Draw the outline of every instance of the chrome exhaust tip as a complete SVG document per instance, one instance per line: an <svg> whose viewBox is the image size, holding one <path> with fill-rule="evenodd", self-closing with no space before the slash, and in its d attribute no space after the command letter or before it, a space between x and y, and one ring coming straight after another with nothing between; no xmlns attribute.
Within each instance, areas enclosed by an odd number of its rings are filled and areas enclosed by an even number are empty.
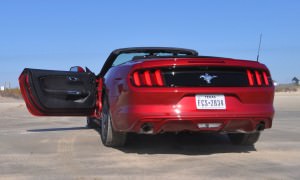
<svg viewBox="0 0 300 180"><path fill-rule="evenodd" d="M145 134L153 134L153 125L150 123L145 123L141 126L140 133Z"/></svg>
<svg viewBox="0 0 300 180"><path fill-rule="evenodd" d="M263 131L265 128L265 123L263 122L259 122L261 123L257 124L256 129L258 131Z"/></svg>

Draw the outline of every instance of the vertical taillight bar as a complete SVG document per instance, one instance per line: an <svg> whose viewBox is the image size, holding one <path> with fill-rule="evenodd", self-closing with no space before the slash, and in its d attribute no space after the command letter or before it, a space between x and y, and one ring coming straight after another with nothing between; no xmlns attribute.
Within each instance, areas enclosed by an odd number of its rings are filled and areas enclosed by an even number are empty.
<svg viewBox="0 0 300 180"><path fill-rule="evenodd" d="M155 76L156 80L158 86L163 86L163 82L161 72L160 70L156 70L155 72Z"/></svg>
<svg viewBox="0 0 300 180"><path fill-rule="evenodd" d="M140 78L139 77L139 73L138 72L134 72L133 75L134 84L137 86L141 86Z"/></svg>
<svg viewBox="0 0 300 180"><path fill-rule="evenodd" d="M252 72L249 70L247 70L247 74L250 87L251 86L255 85L254 84L254 81Z"/></svg>
<svg viewBox="0 0 300 180"><path fill-rule="evenodd" d="M260 87L262 85L261 78L261 76L258 71L255 71L256 81L257 79L257 83Z"/></svg>
<svg viewBox="0 0 300 180"><path fill-rule="evenodd" d="M152 84L150 72L149 70L148 70L144 72L144 75L147 87L148 86L152 86Z"/></svg>
<svg viewBox="0 0 300 180"><path fill-rule="evenodd" d="M269 86L269 83L268 78L266 72L263 72L263 76L265 84L265 85Z"/></svg>

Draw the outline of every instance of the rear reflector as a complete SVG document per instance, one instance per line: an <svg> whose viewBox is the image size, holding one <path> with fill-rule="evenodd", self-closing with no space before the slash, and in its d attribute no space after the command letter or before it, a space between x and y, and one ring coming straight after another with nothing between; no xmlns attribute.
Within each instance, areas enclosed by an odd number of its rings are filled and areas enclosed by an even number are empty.
<svg viewBox="0 0 300 180"><path fill-rule="evenodd" d="M223 124L219 123L199 123L198 126L198 128L218 128Z"/></svg>

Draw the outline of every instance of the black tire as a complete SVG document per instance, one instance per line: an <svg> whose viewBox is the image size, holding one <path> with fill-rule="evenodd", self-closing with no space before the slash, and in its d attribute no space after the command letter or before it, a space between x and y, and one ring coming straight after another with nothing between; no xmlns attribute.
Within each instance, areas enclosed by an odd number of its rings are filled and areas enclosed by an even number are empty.
<svg viewBox="0 0 300 180"><path fill-rule="evenodd" d="M105 146L112 147L120 147L125 145L127 133L115 131L112 125L111 113L110 112L108 103L107 98L104 98L103 105L102 115L101 126L101 138L102 142Z"/></svg>
<svg viewBox="0 0 300 180"><path fill-rule="evenodd" d="M100 127L96 124L95 120L96 122L96 119L89 117L87 117L87 121L85 122L87 122L86 127L88 128L95 129Z"/></svg>
<svg viewBox="0 0 300 180"><path fill-rule="evenodd" d="M236 133L228 134L228 136L230 140L233 143L231 144L238 145L254 145L258 140L260 136L260 132L257 132L253 133Z"/></svg>

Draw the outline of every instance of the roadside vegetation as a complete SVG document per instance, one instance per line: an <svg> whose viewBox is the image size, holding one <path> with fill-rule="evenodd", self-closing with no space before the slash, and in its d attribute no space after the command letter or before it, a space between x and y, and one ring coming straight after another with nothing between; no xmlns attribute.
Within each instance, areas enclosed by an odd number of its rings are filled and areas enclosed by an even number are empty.
<svg viewBox="0 0 300 180"><path fill-rule="evenodd" d="M278 92L295 92L299 91L300 87L300 86L292 84L281 84L283 85L279 85L275 87L275 91Z"/></svg>
<svg viewBox="0 0 300 180"><path fill-rule="evenodd" d="M22 97L21 93L19 88L13 88L9 89L5 89L4 91L0 91L0 96L5 97L9 97L19 99L23 98ZM295 92L300 91L300 86L299 86L292 84L281 84L283 85L279 85L275 87L275 91L278 92Z"/></svg>
<svg viewBox="0 0 300 180"><path fill-rule="evenodd" d="M19 88L11 88L9 89L5 89L4 91L0 91L0 96L5 97L9 97L18 99L22 98L22 96Z"/></svg>

